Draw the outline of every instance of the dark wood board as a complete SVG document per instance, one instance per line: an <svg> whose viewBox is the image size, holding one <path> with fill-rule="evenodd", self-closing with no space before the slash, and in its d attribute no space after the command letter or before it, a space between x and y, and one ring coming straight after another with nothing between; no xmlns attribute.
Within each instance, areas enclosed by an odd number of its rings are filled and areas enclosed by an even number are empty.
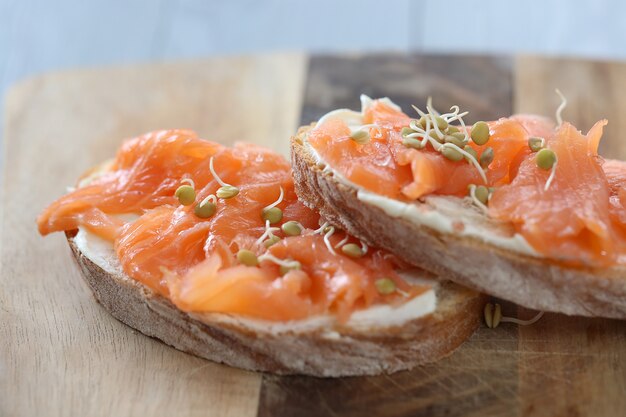
<svg viewBox="0 0 626 417"><path fill-rule="evenodd" d="M326 414L331 415L447 416L456 415L611 415L604 412L626 413L626 406L614 391L613 404L601 393L595 399L589 389L583 389L585 405L575 397L584 376L586 382L603 377L604 360L622 361L616 374L622 389L626 389L626 347L624 343L626 324L618 321L581 319L549 314L531 329L519 329L509 326L492 330L482 328L456 353L440 362L397 375L343 380L323 380L301 377L284 378L265 375L261 393L260 416L269 416L279 410L285 415L301 416ZM302 124L309 124L331 109L358 107L357 96L362 93L375 97L389 96L404 109L410 109L412 103L422 106L430 96L437 108L444 110L455 104L470 111L467 121L492 120L517 112L534 110L515 108L514 95L521 101L527 93L517 81L515 71L526 72L525 61L502 57L425 55L402 57L395 55L314 57L310 60L301 119ZM543 76L551 76L552 83L541 97L555 108L559 103L553 89L561 88L568 92L576 86L558 79L557 64ZM621 352L616 356L598 346L593 352L578 348L582 338L586 348L593 348L588 338L600 333L612 340L620 340ZM592 115L575 110L573 122L587 129L594 120ZM587 63L598 67L588 73L593 78L580 80L584 87L606 71L601 63ZM503 302L509 314L529 317L532 313ZM611 142L603 148L623 151L626 145L617 146ZM577 70L576 61L564 61L563 67ZM542 112L550 106L545 104L535 111ZM596 400L602 408L591 406ZM588 375L595 371L603 376Z"/></svg>

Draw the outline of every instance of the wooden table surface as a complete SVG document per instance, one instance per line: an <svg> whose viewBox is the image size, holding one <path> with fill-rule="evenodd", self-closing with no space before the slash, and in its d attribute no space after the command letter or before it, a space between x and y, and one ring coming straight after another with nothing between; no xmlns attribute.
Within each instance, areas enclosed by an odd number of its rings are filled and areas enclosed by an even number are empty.
<svg viewBox="0 0 626 417"><path fill-rule="evenodd" d="M559 101L553 90L558 86L570 102L563 116L584 131L600 118L610 119L600 151L608 157L626 159L626 142L619 134L626 131L626 64L531 57L446 56L398 55L308 56L303 54L278 54L258 56L222 58L120 68L73 71L47 75L21 83L12 89L6 102L4 165L0 251L0 416L50 415L313 416L324 415L461 416L617 416L626 414L626 322L547 315L535 325L521 328L506 323L493 331L482 327L457 352L440 362L389 376L335 379L281 377L247 372L216 364L177 351L114 320L94 299L80 277L62 234L42 238L36 233L35 218L39 211L60 194L88 167L112 155L122 139L158 128L187 127L197 130L203 137L228 143L239 139L266 145L287 154L288 139L300 123L308 123L336 106L358 108L358 95L389 96L407 109L410 103L422 104L430 94L439 109L455 104L470 110L469 120L491 119L517 112L531 112L553 116ZM505 315L529 316L533 312L504 303Z"/></svg>

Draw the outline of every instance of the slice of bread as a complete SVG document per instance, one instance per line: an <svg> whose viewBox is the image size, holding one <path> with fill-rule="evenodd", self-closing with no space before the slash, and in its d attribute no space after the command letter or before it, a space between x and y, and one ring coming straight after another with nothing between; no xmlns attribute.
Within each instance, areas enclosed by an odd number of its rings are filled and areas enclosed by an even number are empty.
<svg viewBox="0 0 626 417"><path fill-rule="evenodd" d="M437 306L433 313L413 320L401 326L371 329L353 329L345 327L302 329L285 327L279 332L257 325L251 325L250 319L223 314L188 314L176 308L168 299L153 292L149 288L125 275L118 264L99 265L82 251L76 241L76 231L66 233L67 239L84 278L92 290L96 298L115 318L149 336L155 337L177 349L217 362L248 370L262 371L280 374L302 374L324 377L332 377L389 373L412 368L417 365L434 361L449 354L466 340L480 324L485 299L483 295L449 282L439 283L436 290Z"/></svg>
<svg viewBox="0 0 626 417"><path fill-rule="evenodd" d="M407 262L469 287L534 309L573 315L626 319L626 266L608 268L577 268L561 265L551 260L513 251L477 237L441 232L425 224L419 224L398 216L392 216L377 206L359 200L357 187L340 178L321 161L306 141L306 135L313 125L301 127L291 141L291 154L297 195L306 205L319 211L326 220L371 245L388 250ZM484 215L480 215L461 198L452 198L445 201L445 206L435 207L445 213L453 204L455 213L466 222L479 222L495 235L506 235L511 233L509 225L491 221ZM415 201L414 205L436 205L441 203Z"/></svg>

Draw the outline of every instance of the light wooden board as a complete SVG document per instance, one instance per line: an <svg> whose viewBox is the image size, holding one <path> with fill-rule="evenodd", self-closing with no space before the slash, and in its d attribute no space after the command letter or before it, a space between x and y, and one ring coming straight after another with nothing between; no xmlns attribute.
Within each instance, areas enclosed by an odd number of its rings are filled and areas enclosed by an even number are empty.
<svg viewBox="0 0 626 417"><path fill-rule="evenodd" d="M207 138L229 143L239 139L264 144L286 153L287 140L299 123L309 122L333 107L358 107L358 94L389 95L405 107L433 95L436 105L443 108L456 103L471 110L470 120L491 119L522 111L552 116L559 102L553 88L559 87L571 102L563 115L584 130L602 116L610 120L601 150L608 156L626 158L626 143L619 134L626 130L626 102L619 93L626 87L626 64L535 58L393 55L313 56L290 54L240 58L225 58L124 68L69 72L48 75L20 84L11 91L6 104L2 233L0 284L0 415L258 415L262 416L383 415L620 416L626 409L626 323L617 321L573 318L550 314L528 329L505 325L493 330L482 328L453 355L437 363L394 375L369 378L324 379L262 375L229 368L186 355L138 333L114 320L95 301L79 276L62 236L38 237L34 221L38 212L88 167L113 153L123 138L157 128L191 127ZM505 313L525 317L533 313L504 302Z"/></svg>
<svg viewBox="0 0 626 417"><path fill-rule="evenodd" d="M74 415L89 416L162 415L243 416L256 414L262 375L221 366L177 351L132 330L114 319L95 302L88 289L82 282L62 234L43 239L37 233L34 220L39 211L75 181L77 174L114 153L123 139L153 129L173 127L191 127L205 137L231 143L238 139L262 143L284 151L290 135L298 124L306 57L297 54L246 58L230 58L98 71L79 71L46 76L26 82L13 89L7 100L2 241L2 264L0 292L0 415Z"/></svg>

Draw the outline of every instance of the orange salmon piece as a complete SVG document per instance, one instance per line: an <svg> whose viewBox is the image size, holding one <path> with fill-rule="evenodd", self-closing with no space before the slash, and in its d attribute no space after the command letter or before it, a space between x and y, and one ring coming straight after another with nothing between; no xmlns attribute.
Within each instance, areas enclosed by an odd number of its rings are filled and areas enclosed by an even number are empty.
<svg viewBox="0 0 626 417"><path fill-rule="evenodd" d="M370 129L371 142L362 145L357 143L350 138L350 129L343 121L337 118L331 118L316 126L309 132L307 140L315 149L324 161L347 179L356 184L379 194L394 197L400 195L401 185L409 180L411 175L410 170L397 164L395 158L396 147L372 129Z"/></svg>
<svg viewBox="0 0 626 417"><path fill-rule="evenodd" d="M397 303L425 291L429 286L408 284L394 272L401 264L388 254L372 249L362 258L354 259L328 248L322 235L312 232L319 227L320 216L300 203L296 196L290 166L284 158L274 152L249 144L238 144L231 148L200 139L191 131L173 130L152 133L124 142L114 162L89 182L57 200L39 216L38 225L42 233L83 227L112 242L124 273L162 295L168 297L183 311L228 313L269 320L296 320L319 314L335 314L344 323L353 311L378 302ZM282 274L275 261L265 260L257 267L243 266L235 256L240 249L250 250L258 256L267 252L278 259L301 262L301 268ZM238 196L228 199L217 199L216 213L207 219L195 215L195 206L218 190L221 181L239 188ZM276 202L283 215L281 222L273 226L273 234L281 239L267 250L260 238L267 231L262 209ZM173 194L183 179L192 179L196 193L195 202L188 206L181 205ZM382 296L376 291L375 280L383 277L390 277L404 293ZM303 228L301 236L286 236L279 227L286 221L297 221ZM328 240L334 246L346 236L339 231ZM125 222L116 215L133 213L137 220ZM210 172L210 160L220 180Z"/></svg>
<svg viewBox="0 0 626 417"><path fill-rule="evenodd" d="M594 125L585 137L570 124L565 122L548 141L548 145L558 156L554 179L548 190L544 189L551 172L536 167L535 154L529 155L521 164L518 174L511 183L496 189L489 203L489 214L496 219L512 222L520 234L536 249L541 253L564 262L607 265L615 261L616 255L615 246L617 237L611 225L609 214L610 189L599 158L590 151L589 143L598 142L606 121L600 121Z"/></svg>

